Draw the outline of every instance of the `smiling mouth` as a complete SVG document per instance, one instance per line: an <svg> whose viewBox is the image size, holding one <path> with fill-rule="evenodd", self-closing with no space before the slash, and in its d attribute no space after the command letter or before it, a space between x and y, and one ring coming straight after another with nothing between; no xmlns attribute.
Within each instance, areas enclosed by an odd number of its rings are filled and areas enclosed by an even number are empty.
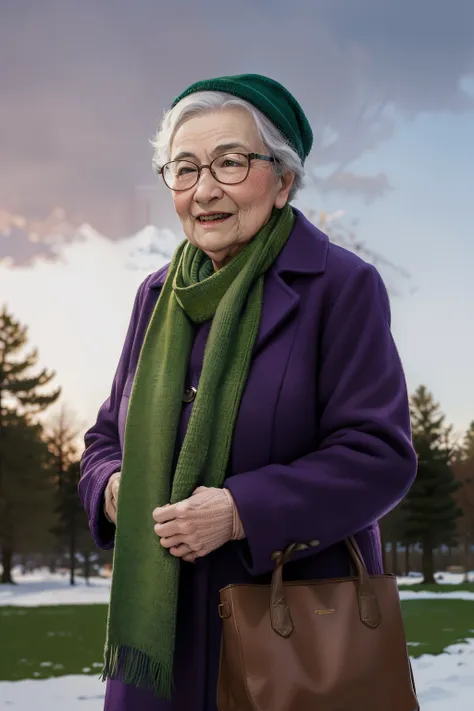
<svg viewBox="0 0 474 711"><path fill-rule="evenodd" d="M213 223L218 222L222 222L232 216L230 213L214 213L216 214L198 216L197 220L201 223L207 223L211 222Z"/></svg>

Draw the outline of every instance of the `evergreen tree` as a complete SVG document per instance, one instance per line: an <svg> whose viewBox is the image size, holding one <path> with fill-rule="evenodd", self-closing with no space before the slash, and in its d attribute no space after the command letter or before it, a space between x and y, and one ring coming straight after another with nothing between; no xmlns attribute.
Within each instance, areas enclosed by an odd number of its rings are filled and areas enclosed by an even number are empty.
<svg viewBox="0 0 474 711"><path fill-rule="evenodd" d="M417 541L408 527L408 519L407 512L403 500L381 520L380 525L382 542L384 549L388 542L391 547L391 562L389 566L387 564L386 555L384 550L384 570L388 570L393 574L398 576L402 574L399 561L398 549L399 543L405 547L403 571L406 576L410 570L409 558L410 546L416 543Z"/></svg>
<svg viewBox="0 0 474 711"><path fill-rule="evenodd" d="M398 557L398 544L403 541L405 529L405 512L400 504L392 510L381 520L380 525L381 537L383 548L384 570L388 570L395 575L400 575L401 572L399 568ZM386 546L390 542L391 552L391 561L390 566L387 565Z"/></svg>
<svg viewBox="0 0 474 711"><path fill-rule="evenodd" d="M78 497L77 488L80 476L80 461L73 461L63 473L63 478L61 488L57 493L57 504L56 511L59 517L58 525L53 530L67 548L68 552L71 585L75 585L75 578L77 554L81 551L87 564L89 560L92 546L87 517Z"/></svg>
<svg viewBox="0 0 474 711"><path fill-rule="evenodd" d="M77 460L78 456L78 438L80 428L76 425L73 414L68 411L63 405L59 412L50 422L47 437L47 441L51 455L55 482L59 493L62 487L64 477L71 464Z"/></svg>
<svg viewBox="0 0 474 711"><path fill-rule="evenodd" d="M33 440L33 430L24 429L34 425L34 416L48 407L56 401L60 393L59 388L46 394L41 389L50 383L56 374L43 369L36 374L30 372L38 363L38 351L24 352L28 340L26 327L22 326L4 306L0 313L0 534L1 559L3 566L3 582L12 582L10 569L13 552L14 539L8 528L12 513L9 504L10 479L17 468L12 457L11 440L7 435L7 427L16 427L14 440L18 442L18 433L21 428L25 438L25 443ZM37 469L30 465L27 469L32 477L36 476ZM25 484L24 497L28 496L28 488ZM17 450L19 460L21 452Z"/></svg>
<svg viewBox="0 0 474 711"><path fill-rule="evenodd" d="M466 575L466 581L468 581L468 573L471 568L473 559L472 552L472 547L474 544L474 422L471 422L464 438L463 442L456 455L453 467L455 476L460 485L459 489L456 493L456 499L462 511L462 515L458 521L458 532L464 551L464 560Z"/></svg>
<svg viewBox="0 0 474 711"><path fill-rule="evenodd" d="M450 428L446 426L444 414L440 412L439 405L425 386L420 386L411 399L411 408L413 443L418 456L418 467L417 478L404 500L402 507L406 515L406 532L408 540L421 542L423 549L422 566L425 583L434 583L434 549L441 544L453 545L456 535L456 522L461 512L455 500L455 493L459 487L452 472L453 448L450 444Z"/></svg>
<svg viewBox="0 0 474 711"><path fill-rule="evenodd" d="M0 534L3 546L3 554L2 558L3 570L1 583L13 583L11 574L13 554L37 551L50 545L51 537L49 533L54 513L54 493L49 466L49 452L43 437L42 426L38 423L32 423L26 416L10 413L4 416L2 445L4 474L3 488L4 506L3 514L0 520Z"/></svg>
<svg viewBox="0 0 474 711"><path fill-rule="evenodd" d="M63 407L51 424L47 440L51 457L51 467L53 474L56 492L56 512L59 518L58 523L52 530L59 542L61 549L67 548L70 572L70 584L75 585L76 560L78 552L82 552L87 562L92 544L86 515L78 497L77 488L80 476L77 441L80 427L76 424L74 416Z"/></svg>
<svg viewBox="0 0 474 711"><path fill-rule="evenodd" d="M474 460L474 421L472 421L469 426L464 438L462 446L462 454L464 459L469 460Z"/></svg>

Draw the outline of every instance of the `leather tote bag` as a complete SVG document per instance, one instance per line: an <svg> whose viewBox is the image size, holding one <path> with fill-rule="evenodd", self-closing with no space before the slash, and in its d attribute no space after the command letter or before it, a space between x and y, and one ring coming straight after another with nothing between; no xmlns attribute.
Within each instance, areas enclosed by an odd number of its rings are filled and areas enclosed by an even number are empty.
<svg viewBox="0 0 474 711"><path fill-rule="evenodd" d="M351 557L354 576L345 578L283 583L282 569L293 552L309 546L294 543L284 551L274 554L275 565L271 585L244 584L227 586L220 591L219 613L223 627L217 698L219 711L418 711L419 707L407 648L396 579L393 575L369 575L356 541L352 538L345 541Z"/></svg>

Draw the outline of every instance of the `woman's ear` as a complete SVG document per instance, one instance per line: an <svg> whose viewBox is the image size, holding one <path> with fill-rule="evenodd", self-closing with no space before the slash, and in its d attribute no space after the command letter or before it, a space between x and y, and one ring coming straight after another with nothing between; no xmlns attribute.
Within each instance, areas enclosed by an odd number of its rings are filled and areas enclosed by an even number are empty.
<svg viewBox="0 0 474 711"><path fill-rule="evenodd" d="M288 171L279 177L280 186L276 196L274 204L276 208L281 209L287 204L290 192L294 182L295 174L289 171Z"/></svg>

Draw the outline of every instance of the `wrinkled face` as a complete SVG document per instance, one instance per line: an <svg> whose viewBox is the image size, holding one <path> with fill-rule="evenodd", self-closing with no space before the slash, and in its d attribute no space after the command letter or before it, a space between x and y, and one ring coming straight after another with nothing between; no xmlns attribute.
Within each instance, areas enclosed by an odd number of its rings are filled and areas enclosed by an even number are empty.
<svg viewBox="0 0 474 711"><path fill-rule="evenodd" d="M294 176L290 173L280 177L275 174L272 164L266 161L252 160L249 175L244 182L233 185L220 184L212 175L208 169L204 169L197 184L184 192L173 192L174 205L188 240L207 254L217 269L224 265L248 243L268 220L274 207L281 208L287 203ZM200 165L207 165L216 157L229 152L269 154L260 138L252 117L245 109L231 107L188 119L182 124L176 132L171 145L170 161L181 157ZM209 219L211 213L224 216L216 220Z"/></svg>

